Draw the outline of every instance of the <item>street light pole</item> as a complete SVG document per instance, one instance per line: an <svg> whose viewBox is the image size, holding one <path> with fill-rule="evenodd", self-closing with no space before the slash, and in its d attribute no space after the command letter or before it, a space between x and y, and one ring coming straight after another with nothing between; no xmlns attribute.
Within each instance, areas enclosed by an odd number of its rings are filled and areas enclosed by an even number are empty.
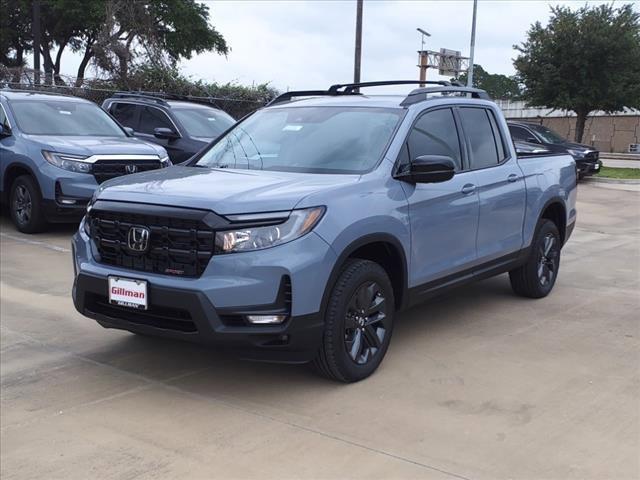
<svg viewBox="0 0 640 480"><path fill-rule="evenodd" d="M34 0L33 4L32 21L33 51L34 83L39 85L40 81L40 12L40 0Z"/></svg>
<svg viewBox="0 0 640 480"><path fill-rule="evenodd" d="M362 20L363 4L363 0L357 0L356 13L356 22L355 45L354 72L354 83L359 83L361 78L361 61L362 39Z"/></svg>
<svg viewBox="0 0 640 480"><path fill-rule="evenodd" d="M477 4L477 0L474 0L473 9L472 26L471 39L470 50L469 67L467 81L467 87L473 87L473 76L474 54L475 44L476 26Z"/></svg>

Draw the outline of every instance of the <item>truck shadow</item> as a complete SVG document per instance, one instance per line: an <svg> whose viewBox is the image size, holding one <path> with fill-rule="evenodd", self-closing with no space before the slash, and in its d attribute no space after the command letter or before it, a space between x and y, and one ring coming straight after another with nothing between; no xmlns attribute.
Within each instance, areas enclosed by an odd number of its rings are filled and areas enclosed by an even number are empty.
<svg viewBox="0 0 640 480"><path fill-rule="evenodd" d="M345 385L327 380L317 375L309 365L289 365L251 362L237 358L234 354L195 344L123 333L121 339L105 344L102 349L85 352L94 360L166 385L203 398L239 401L243 403L277 403L298 398L302 401L313 393L321 396L343 389L378 389L408 369L424 369L424 382L429 381L429 365L405 365L407 351L428 352L439 343L441 352L441 340L447 341L464 332L467 326L477 321L486 322L491 310L499 310L499 302L513 298L507 276L501 276L456 290L398 314L391 346L379 370L367 380L351 385Z"/></svg>

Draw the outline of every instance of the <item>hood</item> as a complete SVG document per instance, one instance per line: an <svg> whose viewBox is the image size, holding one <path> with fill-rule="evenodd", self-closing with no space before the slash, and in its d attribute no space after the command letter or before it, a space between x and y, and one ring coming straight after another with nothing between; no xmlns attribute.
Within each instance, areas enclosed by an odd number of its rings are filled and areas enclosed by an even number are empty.
<svg viewBox="0 0 640 480"><path fill-rule="evenodd" d="M134 137L106 137L72 136L24 135L31 141L40 145L42 149L76 155L84 155L89 156L99 154L140 154L165 156L166 152L163 147L149 143Z"/></svg>
<svg viewBox="0 0 640 480"><path fill-rule="evenodd" d="M562 146L568 149L572 149L582 151L587 150L596 151L596 148L592 146L588 145L571 142L567 142L562 144Z"/></svg>
<svg viewBox="0 0 640 480"><path fill-rule="evenodd" d="M98 199L168 205L211 210L221 215L291 210L306 196L324 190L329 190L359 181L359 175L316 174L251 170L228 170L177 166L168 168L119 177L104 183L99 189Z"/></svg>

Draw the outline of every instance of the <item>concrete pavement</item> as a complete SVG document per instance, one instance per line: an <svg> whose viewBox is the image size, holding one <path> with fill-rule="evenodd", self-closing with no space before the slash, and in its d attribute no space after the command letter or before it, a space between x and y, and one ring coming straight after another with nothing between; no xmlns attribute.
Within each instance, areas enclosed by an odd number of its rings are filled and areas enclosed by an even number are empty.
<svg viewBox="0 0 640 480"><path fill-rule="evenodd" d="M512 295L506 274L457 291L399 315L390 349L378 373L355 385L338 385L315 376L305 367L248 363L202 347L107 330L74 312L69 295L72 273L68 242L73 229L59 226L51 233L27 237L16 232L3 217L0 227L0 421L0 476L4 479L47 478L83 479L90 478L310 478L637 479L640 475L640 207L640 193L580 184L578 226L563 253L560 275L554 293L544 300L526 300Z"/></svg>

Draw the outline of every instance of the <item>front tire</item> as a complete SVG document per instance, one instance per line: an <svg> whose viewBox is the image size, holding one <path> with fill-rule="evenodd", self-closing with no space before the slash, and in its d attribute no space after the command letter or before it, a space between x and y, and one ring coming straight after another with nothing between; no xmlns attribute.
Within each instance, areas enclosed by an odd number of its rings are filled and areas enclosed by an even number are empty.
<svg viewBox="0 0 640 480"><path fill-rule="evenodd" d="M43 231L47 225L42 206L42 197L38 185L30 175L20 175L13 183L11 187L9 205L10 213L13 223L20 232L31 234Z"/></svg>
<svg viewBox="0 0 640 480"><path fill-rule="evenodd" d="M314 364L317 370L323 375L331 379L346 383L359 381L371 375L379 366L388 348L392 333L395 305L392 285L386 272L381 266L369 260L351 259L346 264L332 289L325 314L325 330L320 350Z"/></svg>
<svg viewBox="0 0 640 480"><path fill-rule="evenodd" d="M543 218L538 226L529 257L524 265L509 272L511 286L515 293L530 298L542 298L548 295L552 290L558 275L560 263L561 239L558 229L554 222Z"/></svg>

